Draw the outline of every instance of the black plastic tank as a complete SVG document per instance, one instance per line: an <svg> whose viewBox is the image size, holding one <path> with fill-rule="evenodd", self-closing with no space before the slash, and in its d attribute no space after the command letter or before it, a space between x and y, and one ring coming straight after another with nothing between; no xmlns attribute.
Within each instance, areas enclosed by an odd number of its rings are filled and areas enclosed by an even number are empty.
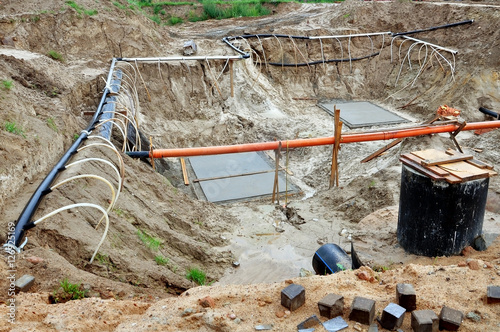
<svg viewBox="0 0 500 332"><path fill-rule="evenodd" d="M445 181L436 181L403 164L402 169L397 237L400 245L409 253L431 257L457 255L467 246L472 244L475 238L482 234L482 229L488 190L489 178L486 178L451 184Z"/></svg>
<svg viewBox="0 0 500 332"><path fill-rule="evenodd" d="M347 253L341 248L337 244L328 243L321 246L314 254L312 262L313 268L317 275L321 275L332 274L339 271L351 269L351 259Z"/></svg>

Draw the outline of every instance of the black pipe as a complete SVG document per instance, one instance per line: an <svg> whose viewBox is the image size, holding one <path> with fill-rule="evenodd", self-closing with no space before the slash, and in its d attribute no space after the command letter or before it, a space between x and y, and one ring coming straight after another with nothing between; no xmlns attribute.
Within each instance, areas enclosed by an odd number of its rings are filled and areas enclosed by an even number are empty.
<svg viewBox="0 0 500 332"><path fill-rule="evenodd" d="M497 119L500 119L500 114L490 110L483 107L479 107L479 111L480 111L485 114L489 115Z"/></svg>
<svg viewBox="0 0 500 332"><path fill-rule="evenodd" d="M339 271L351 269L352 267L351 259L344 250L337 245L331 243L327 243L320 247L315 253L313 257L312 264L313 268L318 275L332 274Z"/></svg>
<svg viewBox="0 0 500 332"><path fill-rule="evenodd" d="M150 152L148 151L130 151L125 153L132 158L149 158L150 156Z"/></svg>
<svg viewBox="0 0 500 332"><path fill-rule="evenodd" d="M306 63L299 63L295 64L289 63L277 63L269 62L266 64L275 66L292 67L299 67L304 66L315 65L325 63L339 62L343 62L356 61L372 57L377 55L381 52L377 52L366 56L357 58L337 59L323 60L325 61L319 60ZM263 62L257 62L255 63L262 64L263 64Z"/></svg>
<svg viewBox="0 0 500 332"><path fill-rule="evenodd" d="M226 37L225 37L221 40L224 42L234 50L239 53L245 56L243 57L248 59L251 55L247 53L238 48L229 41L231 40L235 40L239 38L245 38L243 39L253 38L258 38L263 37L261 38L276 37L283 38L304 39L310 39L310 37L306 36L296 36L277 34L256 34L250 35L251 34L247 35L234 36Z"/></svg>
<svg viewBox="0 0 500 332"><path fill-rule="evenodd" d="M116 58L113 58L103 94L102 98L94 115L87 128L83 131L81 133L79 137L66 152L38 187L31 197L18 219L17 218L14 234L14 242L16 247L19 247L26 231L34 226L31 220L43 197L47 194L51 192L50 187L60 172L64 170L67 163L74 154L76 154L81 143L87 138L89 133L93 130L99 118L102 114L102 109L109 91L109 85L116 62Z"/></svg>
<svg viewBox="0 0 500 332"><path fill-rule="evenodd" d="M470 24L474 22L474 20L468 20L464 21L455 23L447 24L439 26L422 29L405 32L393 33L391 34L393 37L401 35L406 35L424 32L437 30L438 29L447 28L457 26L459 25Z"/></svg>

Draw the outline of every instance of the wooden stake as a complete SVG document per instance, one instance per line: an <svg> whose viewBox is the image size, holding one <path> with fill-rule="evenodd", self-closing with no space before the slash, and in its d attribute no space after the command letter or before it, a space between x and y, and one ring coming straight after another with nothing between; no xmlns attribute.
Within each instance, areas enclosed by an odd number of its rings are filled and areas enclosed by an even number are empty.
<svg viewBox="0 0 500 332"><path fill-rule="evenodd" d="M276 198L278 206L279 204L279 176L278 178L279 172L279 161L281 146L281 142L279 142L278 148L275 152L275 159L276 165L274 182L273 189L272 201L274 204Z"/></svg>
<svg viewBox="0 0 500 332"><path fill-rule="evenodd" d="M206 178L198 178L193 180L193 182L198 182L215 180L222 179L237 177L244 176L248 176L262 174L273 172L275 172L275 170L271 170L253 172L238 174L222 176ZM280 171L285 170L282 168L280 168Z"/></svg>
<svg viewBox="0 0 500 332"><path fill-rule="evenodd" d="M342 123L340 120L340 109L337 109L335 104L334 107L334 135L335 139L333 147L332 156L332 161L330 178L329 189L333 186L335 180L337 186L339 186L338 163L338 153L340 146L341 133Z"/></svg>
<svg viewBox="0 0 500 332"><path fill-rule="evenodd" d="M391 142L362 160L361 159L361 163L364 163L369 161L377 157L383 153L384 152L388 150L402 142L405 138L399 138ZM422 124L431 124L440 119L438 115L431 120L425 122Z"/></svg>
<svg viewBox="0 0 500 332"><path fill-rule="evenodd" d="M230 77L230 81L231 97L234 97L234 82L233 65L233 61L231 60L229 60Z"/></svg>
<svg viewBox="0 0 500 332"><path fill-rule="evenodd" d="M153 147L152 138L150 135L150 154L151 162L153 169L154 170L155 170L155 166L153 154Z"/></svg>
<svg viewBox="0 0 500 332"><path fill-rule="evenodd" d="M189 185L189 180L187 174L186 166L185 161L185 159L181 157L180 159L182 171L184 183L186 186Z"/></svg>

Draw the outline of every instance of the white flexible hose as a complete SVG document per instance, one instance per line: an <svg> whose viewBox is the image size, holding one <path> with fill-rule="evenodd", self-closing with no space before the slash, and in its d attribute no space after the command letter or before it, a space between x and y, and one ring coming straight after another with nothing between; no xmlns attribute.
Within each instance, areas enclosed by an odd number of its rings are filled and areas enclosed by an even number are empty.
<svg viewBox="0 0 500 332"><path fill-rule="evenodd" d="M115 120L119 122L121 122L122 125L125 129L125 125L124 122L120 119L115 118L111 118L101 122L97 125L96 126L95 128L97 128L108 122L111 122L116 125L116 126L119 130L121 133L123 137L123 145L122 152L126 152L126 146L127 140L126 135L121 127L117 125L116 124L113 120Z"/></svg>
<svg viewBox="0 0 500 332"><path fill-rule="evenodd" d="M42 217L34 222L35 225L48 218L58 213L72 208L81 207L90 207L95 208L101 211L103 214L106 220L106 224L104 232L101 239L96 248L91 258L90 263L92 263L95 257L107 234L109 227L109 218L107 212L100 206L95 204L87 203L76 203L78 204L74 204L68 205L53 211L50 213Z"/></svg>
<svg viewBox="0 0 500 332"><path fill-rule="evenodd" d="M96 161L103 162L107 164L113 168L117 174L118 178L118 188L116 200L118 200L118 198L119 194L122 189L122 179L120 174L118 170L115 165L108 161L100 158L86 158L74 162L65 166L67 168L68 168L81 163L91 161Z"/></svg>
<svg viewBox="0 0 500 332"><path fill-rule="evenodd" d="M120 169L120 173L123 183L124 175L124 162L122 157L114 145L105 138L100 136L90 136L87 138L100 138L110 143L112 145L111 146L106 144L98 143L94 143L86 145L78 149L77 152L79 152L90 147L95 146L100 146L108 148L115 152L118 157L119 161Z"/></svg>
<svg viewBox="0 0 500 332"><path fill-rule="evenodd" d="M137 151L137 140L139 136L139 132L137 126L136 122L135 124L135 118L133 122L128 116L127 116L118 112L114 112L108 111L103 113L113 113L116 115L114 116L119 115L123 117L129 121L134 129L135 129L136 139L136 144L135 148Z"/></svg>
<svg viewBox="0 0 500 332"><path fill-rule="evenodd" d="M97 179L106 183L110 188L112 192L112 199L110 205L106 211L108 214L114 204L116 196L115 195L115 190L112 184L106 179L102 177L92 174L83 174L81 175L77 175L64 180L51 187L50 190L53 190L62 185L73 180L81 178L92 178ZM99 223L96 227L96 229L99 225Z"/></svg>

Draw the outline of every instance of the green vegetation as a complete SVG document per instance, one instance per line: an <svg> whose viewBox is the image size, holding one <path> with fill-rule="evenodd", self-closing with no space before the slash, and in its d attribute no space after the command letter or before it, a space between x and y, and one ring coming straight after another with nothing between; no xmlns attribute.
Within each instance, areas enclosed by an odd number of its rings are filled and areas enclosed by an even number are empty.
<svg viewBox="0 0 500 332"><path fill-rule="evenodd" d="M201 21L211 19L224 19L238 17L257 17L271 14L271 12L265 5L272 5L276 6L281 3L296 2L305 2L297 0L236 0L232 1L214 0L182 1L175 2L171 1L133 0L117 0L112 2L114 6L126 11L127 16L137 11L142 13L158 24L174 25L182 23L186 20L193 22ZM169 14L167 8L171 6L189 6L194 9L179 17ZM306 2L324 3L329 3L340 2L344 0L309 0ZM72 1L66 3L76 10L81 8ZM197 14L196 9L201 2L202 7L202 11Z"/></svg>
<svg viewBox="0 0 500 332"><path fill-rule="evenodd" d="M155 261L158 265L162 265L163 266L168 264L169 263L169 259L164 257L165 256L160 255L156 255L158 256L155 256Z"/></svg>
<svg viewBox="0 0 500 332"><path fill-rule="evenodd" d="M205 285L206 279L206 273L201 270L197 268L190 268L187 273L186 277L187 279L195 282L200 285Z"/></svg>
<svg viewBox="0 0 500 332"><path fill-rule="evenodd" d="M158 15L155 15L148 17L154 22L158 24L161 24L161 19Z"/></svg>
<svg viewBox="0 0 500 332"><path fill-rule="evenodd" d="M161 245L161 240L150 235L143 231L139 229L137 232L138 235L141 241L149 248L153 250L158 250Z"/></svg>
<svg viewBox="0 0 500 332"><path fill-rule="evenodd" d="M17 125L13 122L6 122L4 125L5 130L11 133L22 136L22 137L26 138L26 137L22 128Z"/></svg>
<svg viewBox="0 0 500 332"><path fill-rule="evenodd" d="M337 268L342 271L345 271L346 270L344 266L342 264L338 263L336 263Z"/></svg>
<svg viewBox="0 0 500 332"><path fill-rule="evenodd" d="M180 17L172 16L172 18L171 16L169 20L168 18L167 24L171 26L178 24L183 23L183 19Z"/></svg>
<svg viewBox="0 0 500 332"><path fill-rule="evenodd" d="M79 138L79 134L74 134L73 137L73 142L77 140Z"/></svg>
<svg viewBox="0 0 500 332"><path fill-rule="evenodd" d="M114 1L113 4L114 5L120 9L125 10L127 9L127 6L123 5L120 3L116 1Z"/></svg>
<svg viewBox="0 0 500 332"><path fill-rule="evenodd" d="M13 86L13 81L11 80L2 80L1 85L4 90L11 90L11 89Z"/></svg>
<svg viewBox="0 0 500 332"><path fill-rule="evenodd" d="M97 15L98 13L98 11L96 10L84 10L84 13L89 16Z"/></svg>
<svg viewBox="0 0 500 332"><path fill-rule="evenodd" d="M124 213L124 211L120 208L116 208L112 210L120 217L123 217Z"/></svg>
<svg viewBox="0 0 500 332"><path fill-rule="evenodd" d="M95 259L96 261L102 265L106 266L109 270L114 271L116 271L116 266L112 261L108 255L97 253Z"/></svg>
<svg viewBox="0 0 500 332"><path fill-rule="evenodd" d="M389 266L380 266L376 265L372 267L373 271L380 272L384 272L389 270L392 268Z"/></svg>
<svg viewBox="0 0 500 332"><path fill-rule="evenodd" d="M66 1L66 4L70 7L74 9L78 14L82 14L84 12L84 8L80 6L73 1Z"/></svg>
<svg viewBox="0 0 500 332"><path fill-rule="evenodd" d="M53 118L49 117L47 120L47 124L53 131L58 132L58 129Z"/></svg>
<svg viewBox="0 0 500 332"><path fill-rule="evenodd" d="M90 16L96 15L98 13L97 10L87 10L83 7L79 5L73 1L66 1L66 5L70 7L76 11L80 18L82 14L84 14Z"/></svg>
<svg viewBox="0 0 500 332"><path fill-rule="evenodd" d="M68 281L68 278L66 278L60 282L60 287L53 291L53 298L55 303L64 302L71 300L76 300L84 298L86 295L86 291L81 289L81 284L73 284Z"/></svg>
<svg viewBox="0 0 500 332"><path fill-rule="evenodd" d="M63 59L63 58L61 54L56 51L52 50L50 50L47 54L48 56L57 61L61 61L62 63Z"/></svg>

